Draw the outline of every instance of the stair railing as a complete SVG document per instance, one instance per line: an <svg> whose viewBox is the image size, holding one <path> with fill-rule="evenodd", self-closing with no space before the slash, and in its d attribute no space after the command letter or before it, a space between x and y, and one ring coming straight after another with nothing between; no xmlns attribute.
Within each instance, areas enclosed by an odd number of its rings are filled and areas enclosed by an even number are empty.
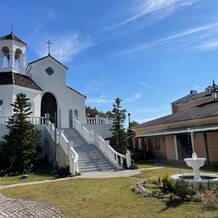
<svg viewBox="0 0 218 218"><path fill-rule="evenodd" d="M94 143L111 162L116 166L121 169L124 168L124 161L126 158L126 156L118 152L111 147L108 141L105 141L102 137L95 133L93 133L94 135Z"/></svg>
<svg viewBox="0 0 218 218"><path fill-rule="evenodd" d="M77 119L75 119L74 122L74 127L77 131L88 144L92 143L91 139L91 135L88 129L82 125L80 121Z"/></svg>
<svg viewBox="0 0 218 218"><path fill-rule="evenodd" d="M73 149L73 143L70 145L69 154L70 169L70 173L73 175L75 175L79 173L78 160L78 156L77 152Z"/></svg>
<svg viewBox="0 0 218 218"><path fill-rule="evenodd" d="M124 168L124 161L126 158L126 156L116 151L110 146L108 142L107 142L101 137L92 130L93 131L86 130L88 129L84 127L79 120L75 119L74 124L75 124L74 126L78 133L84 138L86 142L90 144L94 144L104 155L110 162L118 168L120 169Z"/></svg>
<svg viewBox="0 0 218 218"><path fill-rule="evenodd" d="M46 125L46 129L48 133L52 138L52 140L57 142L60 146L64 152L69 161L70 173L73 175L77 175L75 174L79 173L78 162L78 156L77 152L73 149L71 142L70 144L69 142L65 136L64 133L57 129L55 129L54 125L50 123ZM55 138L55 134L56 136L56 141ZM55 133L56 130L56 135Z"/></svg>

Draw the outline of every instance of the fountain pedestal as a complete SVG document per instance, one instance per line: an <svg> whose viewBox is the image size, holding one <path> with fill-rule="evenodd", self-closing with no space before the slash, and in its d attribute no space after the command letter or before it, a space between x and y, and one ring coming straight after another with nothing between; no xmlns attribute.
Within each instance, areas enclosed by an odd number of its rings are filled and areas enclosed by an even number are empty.
<svg viewBox="0 0 218 218"><path fill-rule="evenodd" d="M196 153L194 152L193 151L192 158L185 158L184 160L188 166L192 168L193 169L194 179L196 181L201 180L200 173L200 167L204 166L206 159L207 158L198 158Z"/></svg>
<svg viewBox="0 0 218 218"><path fill-rule="evenodd" d="M206 160L206 158L198 158L195 152L192 154L192 158L186 158L184 159L187 165L193 169L193 173L176 174L171 176L171 178L175 181L184 181L190 183L201 184L205 186L207 188L209 188L210 185L215 184L218 182L218 174L204 173L200 173L200 166L201 168L204 164Z"/></svg>

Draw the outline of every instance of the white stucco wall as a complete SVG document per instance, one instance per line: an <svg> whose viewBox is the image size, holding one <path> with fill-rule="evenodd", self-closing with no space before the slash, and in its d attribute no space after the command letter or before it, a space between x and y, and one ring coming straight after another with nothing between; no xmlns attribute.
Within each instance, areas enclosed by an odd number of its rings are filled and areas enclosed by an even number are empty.
<svg viewBox="0 0 218 218"><path fill-rule="evenodd" d="M5 85L3 86L4 85L0 86L0 99L3 100L3 104L0 107L0 116L11 116L12 114L12 109L11 105L13 97L12 93L13 91L13 87L10 85Z"/></svg>
<svg viewBox="0 0 218 218"><path fill-rule="evenodd" d="M30 98L30 101L32 105L32 109L33 113L29 116L34 117L40 117L40 113L41 95L41 91L31 89L14 85L3 85L5 86L0 86L0 99L3 100L3 104L0 107L0 116L11 116L13 112L13 107L10 105L15 101L17 94L22 93L26 94L27 97Z"/></svg>
<svg viewBox="0 0 218 218"><path fill-rule="evenodd" d="M66 73L67 69L59 63L49 56L47 58L34 62L28 66L27 72L28 72L32 79L43 91L41 98L47 91L55 96L57 103L57 111L59 124L58 127L61 128L69 128L69 110L73 111L78 110L79 118L85 118L85 101L86 97L67 87L66 84ZM49 75L45 71L50 66L54 71L53 75Z"/></svg>

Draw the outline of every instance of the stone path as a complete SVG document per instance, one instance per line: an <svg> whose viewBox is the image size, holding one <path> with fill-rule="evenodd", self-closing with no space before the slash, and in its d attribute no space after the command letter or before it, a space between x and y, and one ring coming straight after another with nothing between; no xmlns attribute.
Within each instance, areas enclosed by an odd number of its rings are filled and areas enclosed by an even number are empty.
<svg viewBox="0 0 218 218"><path fill-rule="evenodd" d="M14 199L3 197L0 192L0 218L55 218L64 218L66 217L62 214L58 212L52 207L50 207L44 204L31 201L26 201L18 199ZM134 170L126 170L111 172L96 172L84 173L81 175L76 177L72 177L53 180L46 180L42 181L25 183L8 185L4 186L0 186L0 190L7 188L11 188L15 187L31 185L56 182L73 179L86 178L105 178L126 177L130 177L138 174L142 171L147 170L157 169L161 169L164 167L152 167L154 168L149 168Z"/></svg>
<svg viewBox="0 0 218 218"><path fill-rule="evenodd" d="M0 218L62 218L66 217L62 214L56 211L55 209L44 204L39 203L31 201L17 200L9 198L1 197L0 198Z"/></svg>

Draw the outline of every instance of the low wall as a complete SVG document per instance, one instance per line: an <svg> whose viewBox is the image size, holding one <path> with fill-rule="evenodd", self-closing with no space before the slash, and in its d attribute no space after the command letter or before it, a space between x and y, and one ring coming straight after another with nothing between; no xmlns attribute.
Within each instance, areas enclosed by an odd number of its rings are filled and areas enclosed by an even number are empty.
<svg viewBox="0 0 218 218"><path fill-rule="evenodd" d="M102 124L98 125L92 124L94 125L90 124L83 124L83 126L87 128L89 131L94 130L94 132L101 136L104 139L112 136L112 133L110 129L112 128L112 125L108 124Z"/></svg>

